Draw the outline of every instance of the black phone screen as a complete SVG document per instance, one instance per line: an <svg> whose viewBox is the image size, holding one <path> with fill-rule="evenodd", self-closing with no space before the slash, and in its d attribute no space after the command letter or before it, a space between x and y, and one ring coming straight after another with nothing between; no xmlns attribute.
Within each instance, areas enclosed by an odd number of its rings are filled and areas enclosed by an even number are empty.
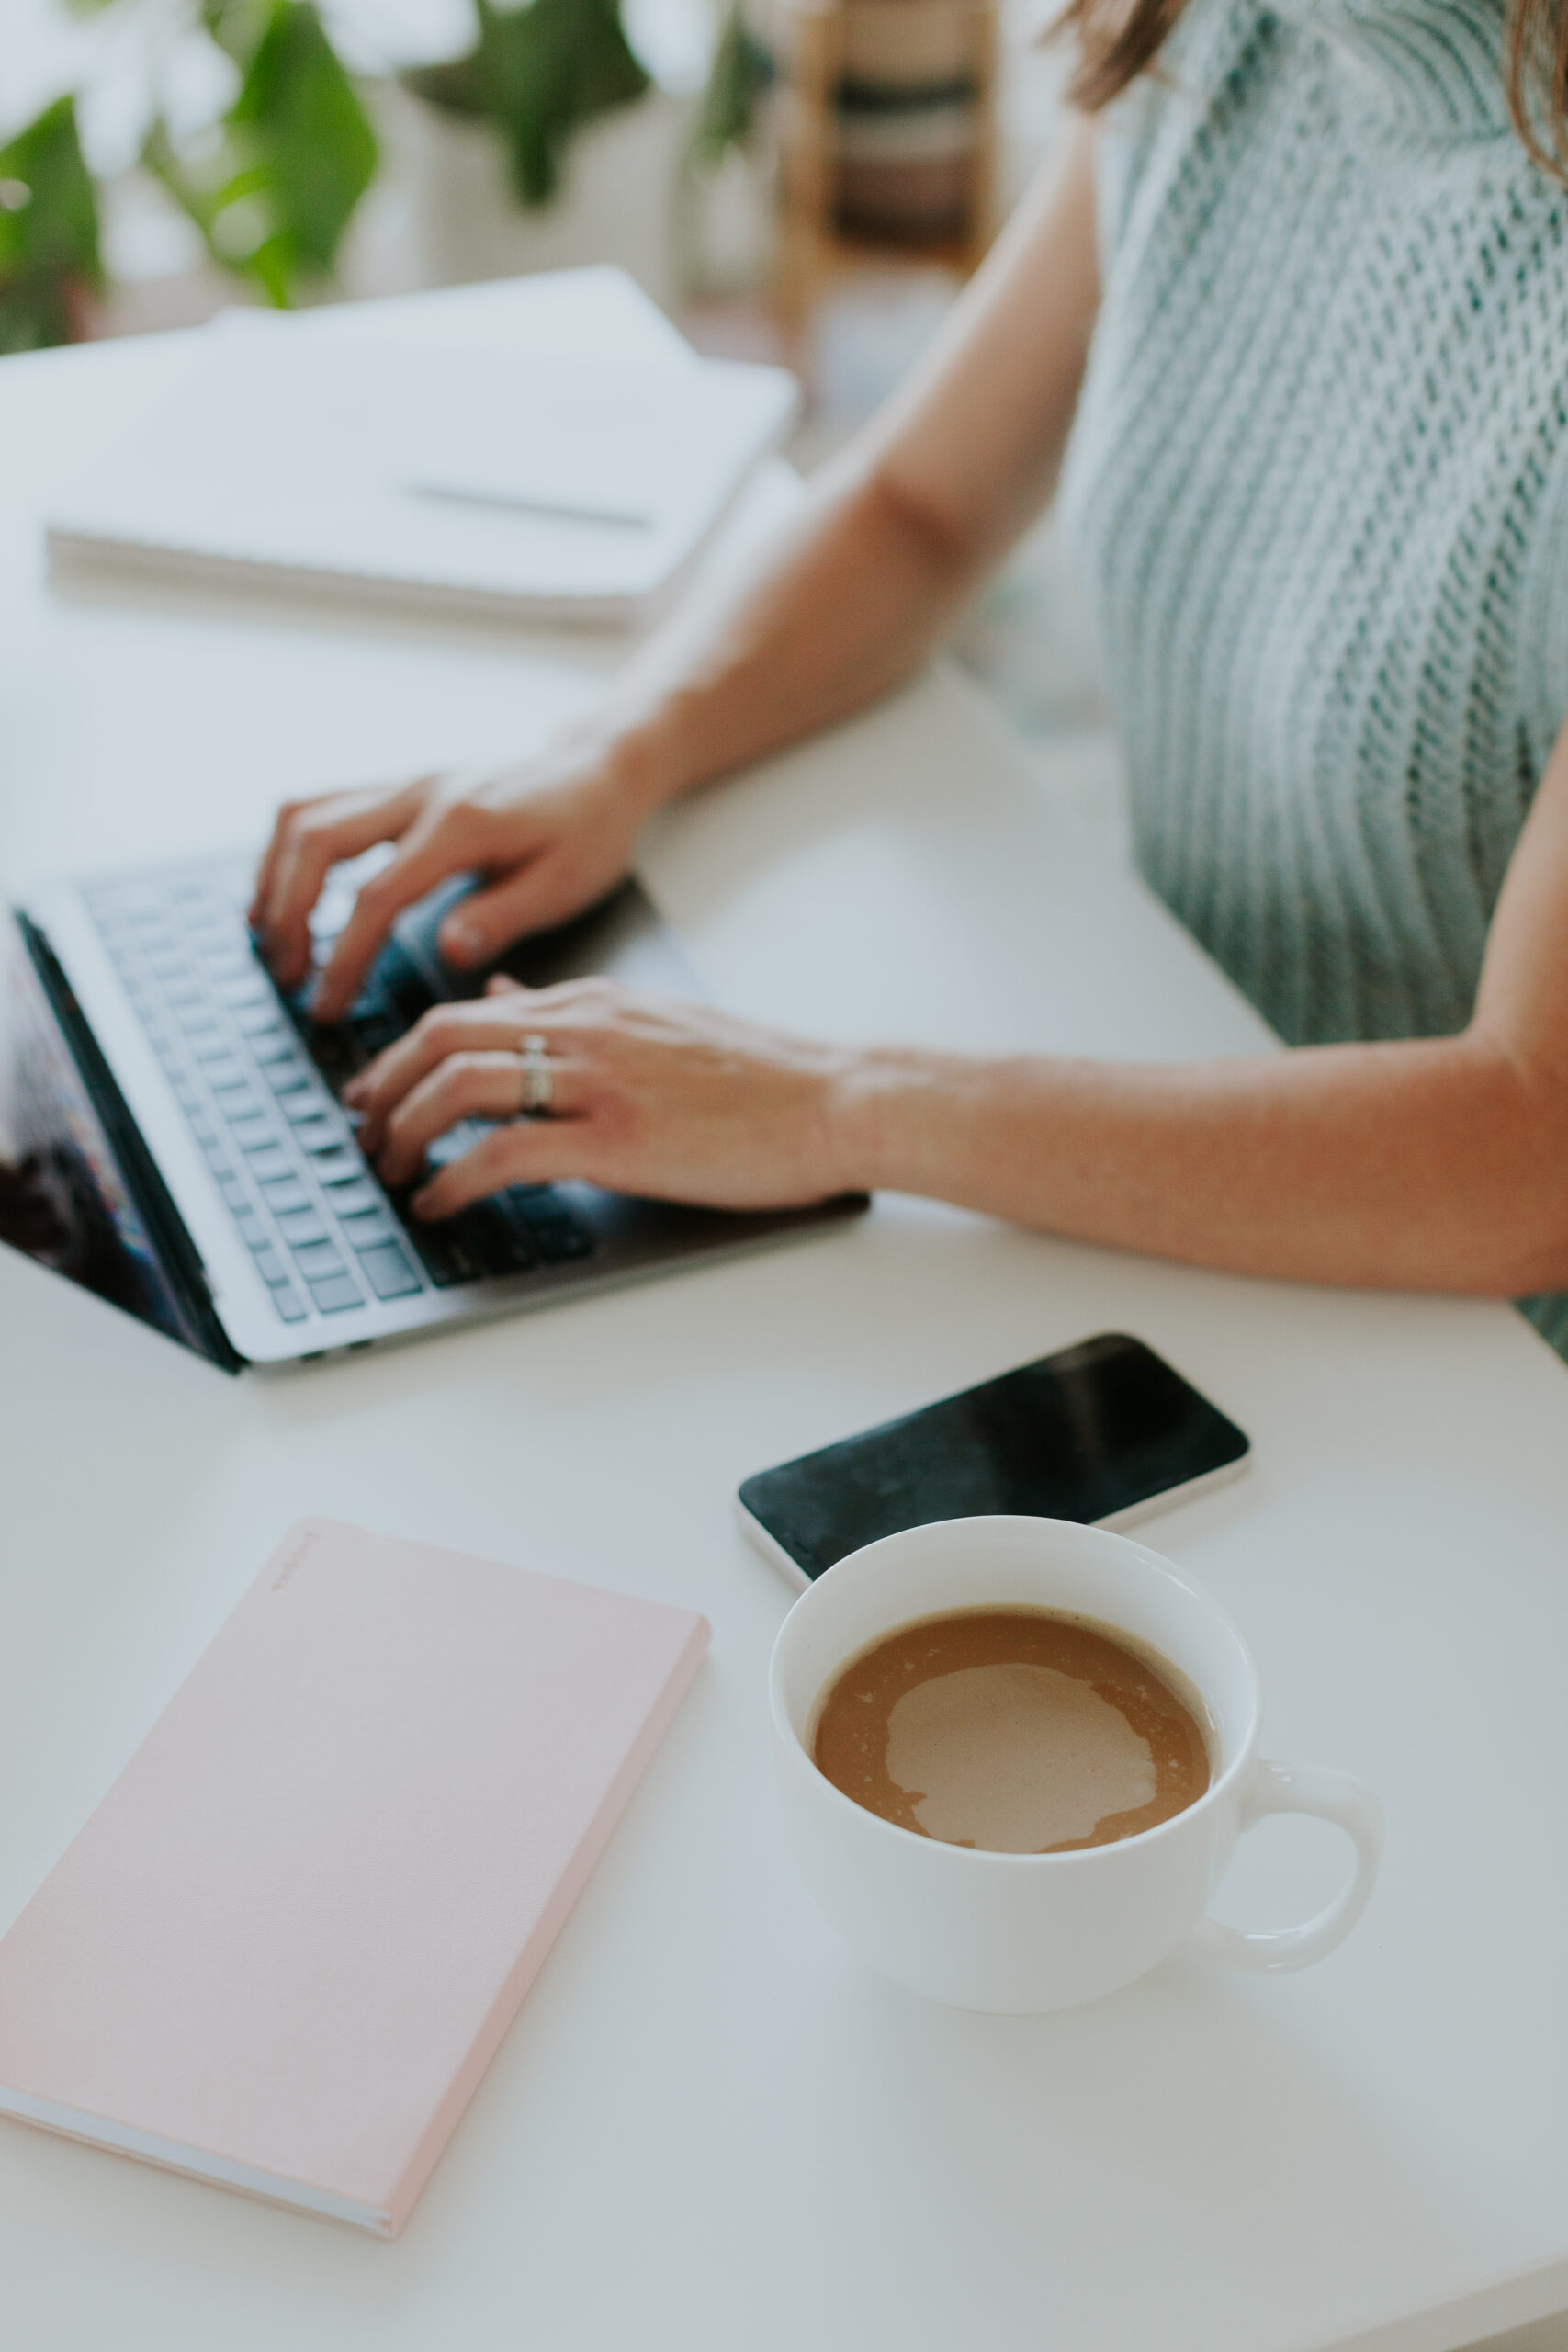
<svg viewBox="0 0 1568 2352"><path fill-rule="evenodd" d="M991 1514L1035 1515L1093 1523L1243 1460L1249 1448L1246 1435L1145 1344L1123 1334L1103 1334L835 1444L749 1477L739 1490L741 1504L807 1575L814 1578L845 1555L883 1536L933 1521Z"/></svg>

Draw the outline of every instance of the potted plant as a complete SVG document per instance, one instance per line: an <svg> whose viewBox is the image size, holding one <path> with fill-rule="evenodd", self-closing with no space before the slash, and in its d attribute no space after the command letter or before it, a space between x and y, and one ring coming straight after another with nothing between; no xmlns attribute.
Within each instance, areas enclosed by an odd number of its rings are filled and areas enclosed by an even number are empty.
<svg viewBox="0 0 1568 2352"><path fill-rule="evenodd" d="M269 302L288 306L330 278L346 230L378 168L381 150L364 98L311 0L70 0L78 10L129 18L143 42L153 96L140 160L197 228L212 259ZM474 0L474 40L465 56L400 75L403 87L441 117L479 126L502 144L514 197L525 207L543 207L556 195L564 151L581 127L643 96L649 77L626 40L617 0L527 0L516 8ZM62 96L0 150L0 352L33 348L85 334L100 285L98 193L82 155L73 98ZM162 92L183 45L204 45L225 62L231 95L221 109L196 127L176 120Z"/></svg>

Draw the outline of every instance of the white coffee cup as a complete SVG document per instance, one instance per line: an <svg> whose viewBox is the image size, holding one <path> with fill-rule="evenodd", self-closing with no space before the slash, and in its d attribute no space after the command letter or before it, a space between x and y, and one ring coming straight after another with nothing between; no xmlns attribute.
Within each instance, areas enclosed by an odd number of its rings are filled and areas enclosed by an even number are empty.
<svg viewBox="0 0 1568 2352"><path fill-rule="evenodd" d="M1375 1879L1382 1846L1382 1809L1371 1792L1342 1772L1259 1759L1260 1690L1256 1665L1239 1631L1215 1600L1172 1562L1122 1536L1058 1521L1001 1516L936 1522L884 1538L836 1564L796 1600L776 1640L770 1672L771 1707L788 1833L808 1888L857 1954L900 1984L941 2001L978 2011L1040 2012L1090 2001L1134 1981L1183 1944L1219 1965L1261 1973L1304 1967L1333 1951L1360 1917ZM948 1845L888 1822L849 1799L815 1767L808 1747L818 1701L840 1668L877 1639L916 1618L969 1607L1023 1605L1086 1617L1167 1658L1202 1697L1208 1714L1214 1773L1203 1797L1159 1826L1118 1842L1059 1854L1002 1853ZM1340 1826L1355 1843L1355 1866L1347 1886L1319 1915L1297 1926L1246 1934L1203 1917L1243 1832L1271 1813L1316 1815Z"/></svg>

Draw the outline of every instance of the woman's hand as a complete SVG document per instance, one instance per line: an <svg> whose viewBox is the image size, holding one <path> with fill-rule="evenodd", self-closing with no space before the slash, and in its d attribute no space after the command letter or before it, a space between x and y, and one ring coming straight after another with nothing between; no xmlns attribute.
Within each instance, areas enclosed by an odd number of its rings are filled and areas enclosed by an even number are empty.
<svg viewBox="0 0 1568 2352"><path fill-rule="evenodd" d="M258 873L251 920L278 984L293 988L308 976L312 953L309 919L331 867L383 842L397 842L396 855L366 884L320 978L311 1010L323 1022L339 1018L352 1003L397 914L456 873L478 872L485 885L446 919L438 937L442 952L457 967L486 962L526 932L560 923L606 893L626 872L653 797L637 790L599 740L585 735L501 775L459 772L424 778L399 788L338 793L284 806Z"/></svg>
<svg viewBox="0 0 1568 2352"><path fill-rule="evenodd" d="M850 1057L840 1049L780 1035L709 1009L637 996L608 981L587 979L534 992L498 978L484 1000L434 1009L344 1091L344 1101L362 1116L360 1140L390 1186L406 1184L419 1173L426 1147L465 1116L510 1121L433 1176L412 1204L419 1216L438 1219L505 1185L578 1178L625 1193L739 1209L796 1205L827 1197L847 1186L837 1156L834 1105ZM547 1041L552 1086L550 1116L523 1120L522 1040L536 1035Z"/></svg>

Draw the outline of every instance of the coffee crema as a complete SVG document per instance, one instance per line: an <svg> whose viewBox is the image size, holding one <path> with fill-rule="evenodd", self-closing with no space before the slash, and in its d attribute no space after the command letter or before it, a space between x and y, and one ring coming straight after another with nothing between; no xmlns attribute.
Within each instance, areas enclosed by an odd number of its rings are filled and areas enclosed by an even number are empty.
<svg viewBox="0 0 1568 2352"><path fill-rule="evenodd" d="M809 1747L818 1768L843 1794L893 1824L942 1842L1002 1852L1066 1852L1128 1838L1169 1819L1197 1801L1211 1784L1210 1758L1199 1712L1174 1686L1182 1679L1094 1622L1045 1610L999 1607L954 1611L907 1623L872 1645L840 1669L819 1703Z"/></svg>

